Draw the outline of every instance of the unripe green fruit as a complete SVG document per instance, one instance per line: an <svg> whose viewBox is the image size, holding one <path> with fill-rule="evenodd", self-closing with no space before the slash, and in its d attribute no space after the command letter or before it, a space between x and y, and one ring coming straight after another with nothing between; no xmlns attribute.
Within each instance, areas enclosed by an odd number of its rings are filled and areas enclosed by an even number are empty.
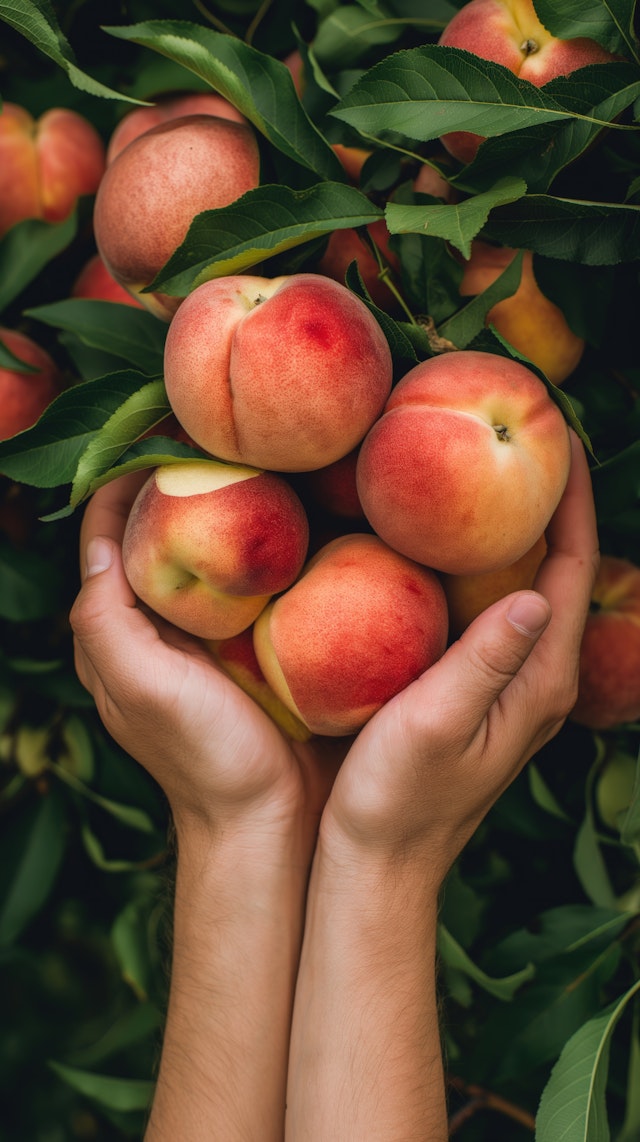
<svg viewBox="0 0 640 1142"><path fill-rule="evenodd" d="M637 766L634 758L624 753L616 753L608 760L597 781L595 791L595 800L598 813L603 823L613 829L618 829L620 815L629 807L632 798Z"/></svg>

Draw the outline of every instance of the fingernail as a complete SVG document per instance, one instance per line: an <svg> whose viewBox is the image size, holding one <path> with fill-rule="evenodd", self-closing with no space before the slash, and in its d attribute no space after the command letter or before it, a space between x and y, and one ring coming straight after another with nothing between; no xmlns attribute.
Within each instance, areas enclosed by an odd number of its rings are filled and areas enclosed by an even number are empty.
<svg viewBox="0 0 640 1142"><path fill-rule="evenodd" d="M110 567L113 560L113 549L111 543L107 540L101 537L94 537L89 541L86 551L86 576L89 577L105 571Z"/></svg>
<svg viewBox="0 0 640 1142"><path fill-rule="evenodd" d="M524 634L531 637L538 635L548 623L550 615L550 609L548 603L540 596L535 594L519 595L511 605L507 613L507 619L515 629Z"/></svg>

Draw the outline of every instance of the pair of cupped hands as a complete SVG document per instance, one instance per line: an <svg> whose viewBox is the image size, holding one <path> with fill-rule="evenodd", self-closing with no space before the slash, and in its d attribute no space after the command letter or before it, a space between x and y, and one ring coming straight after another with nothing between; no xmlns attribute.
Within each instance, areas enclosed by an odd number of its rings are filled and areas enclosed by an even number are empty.
<svg viewBox="0 0 640 1142"><path fill-rule="evenodd" d="M597 537L589 471L583 447L572 432L572 464L567 488L547 530L548 550L532 590L511 594L484 611L436 664L383 707L353 739L312 738L305 743L289 740L260 708L220 670L202 644L141 608L127 582L122 566L120 544L131 503L142 481L139 474L118 479L97 492L87 506L81 533L82 586L71 613L79 678L92 695L107 731L165 790L179 839L193 830L204 836L242 825L259 852L275 832L304 828L310 864L320 828L324 846L342 859L391 860L400 849L428 862L437 886L492 804L532 756L558 731L576 699L579 650L597 565Z"/></svg>

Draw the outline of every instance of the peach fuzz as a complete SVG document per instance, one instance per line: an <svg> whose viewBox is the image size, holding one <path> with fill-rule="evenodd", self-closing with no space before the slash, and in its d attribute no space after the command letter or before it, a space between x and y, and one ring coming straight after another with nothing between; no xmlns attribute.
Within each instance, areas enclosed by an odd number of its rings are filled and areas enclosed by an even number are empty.
<svg viewBox="0 0 640 1142"><path fill-rule="evenodd" d="M149 130L159 125L181 117L197 114L210 115L246 124L248 120L227 100L215 92L192 92L159 97L152 106L138 107L128 112L117 125L109 139L106 156L107 164L111 163L128 144Z"/></svg>
<svg viewBox="0 0 640 1142"><path fill-rule="evenodd" d="M72 286L71 294L73 298L115 302L143 309L142 303L117 282L110 273L99 254L95 254L85 263Z"/></svg>
<svg viewBox="0 0 640 1142"><path fill-rule="evenodd" d="M592 606L587 618L580 651L578 698L571 715L572 720L594 730L607 730L619 725L640 721L640 567L629 560L605 554L601 556L600 566L592 594Z"/></svg>
<svg viewBox="0 0 640 1142"><path fill-rule="evenodd" d="M440 576L447 601L451 636L458 637L481 612L510 593L533 588L536 575L547 549L545 537L541 535L533 546L514 563L504 568L475 575L450 575L444 574Z"/></svg>
<svg viewBox="0 0 640 1142"><path fill-rule="evenodd" d="M13 330L0 327L0 340L18 359L35 368L38 372L23 372L9 368L0 368L0 440L7 439L33 426L51 402L62 390L62 376L51 356L28 336Z"/></svg>
<svg viewBox="0 0 640 1142"><path fill-rule="evenodd" d="M381 276L381 271L376 257L355 228L337 229L331 235L326 249L316 266L319 272L341 283L345 282L345 274L351 262L356 261L364 283L373 302L380 308L386 311L394 311L397 307L397 300ZM371 239L378 248L382 256L382 263L398 274L400 268L399 260L388 244L390 235L384 219L380 219L366 228Z"/></svg>
<svg viewBox="0 0 640 1142"><path fill-rule="evenodd" d="M311 735L309 730L281 701L275 694L265 679L256 656L253 641L253 628L251 627L228 639L206 641L206 645L217 663L234 682L257 703L288 736L299 741L307 741Z"/></svg>
<svg viewBox="0 0 640 1142"><path fill-rule="evenodd" d="M388 344L378 323L361 300L342 285L319 274L298 274L274 279L237 275L209 281L195 289L184 301L169 326L164 355L166 389L171 406L181 424L199 446L217 458L279 471L302 472L328 465L355 448L382 410L392 384L392 361Z"/></svg>
<svg viewBox="0 0 640 1142"><path fill-rule="evenodd" d="M465 350L445 353L416 365L395 387L381 416L362 442L357 469L357 485L362 506L371 526L387 543L405 555L439 571L454 574L478 574L511 565L529 549L545 529L565 487L569 472L570 444L567 423L541 380L529 369L514 360L489 353Z"/></svg>
<svg viewBox="0 0 640 1142"><path fill-rule="evenodd" d="M135 594L159 615L192 634L208 639L226 639L249 627L272 595L290 586L302 568L308 545L308 525L302 504L288 484L277 475L204 460L164 465L153 472L134 501L126 526L123 545L124 570Z"/></svg>
<svg viewBox="0 0 640 1142"><path fill-rule="evenodd" d="M182 299L158 293L142 293L182 242L195 215L203 211L228 205L259 183L259 155L255 134L250 126L209 115L195 115L171 120L147 131L128 145L107 168L97 193L94 212L94 230L98 250L112 276L159 317L169 321Z"/></svg>
<svg viewBox="0 0 640 1142"><path fill-rule="evenodd" d="M485 324L492 325L517 350L526 356L556 385L560 385L576 368L584 354L585 342L570 327L561 309L543 293L537 283L533 268L533 253L524 250L521 280L515 293L494 305L487 313ZM507 267L518 253L515 249L494 246L477 239L472 243L471 258L465 262L460 291L461 297L476 296L488 288Z"/></svg>
<svg viewBox="0 0 640 1142"><path fill-rule="evenodd" d="M531 0L470 0L450 19L439 40L439 44L466 50L480 57L502 65L523 79L537 86L542 86L554 78L568 74L588 64L609 62L615 57L595 41L584 37L564 41L550 34L539 20ZM441 142L452 155L464 163L472 161L484 137L468 132L452 132L441 137Z"/></svg>
<svg viewBox="0 0 640 1142"><path fill-rule="evenodd" d="M444 652L447 636L447 614L444 593L436 575L388 548L376 535L346 535L327 544L310 560L296 584L269 604L254 625L254 644L258 662L269 685L289 710L315 734L339 736L356 732L380 707L431 666Z"/></svg>
<svg viewBox="0 0 640 1142"><path fill-rule="evenodd" d="M36 120L24 107L11 103L3 103L0 113L0 237L18 222L30 218L38 218L50 222L60 222L71 214L79 196L95 193L101 180L105 166L105 147L95 127L79 113L63 108L52 108Z"/></svg>

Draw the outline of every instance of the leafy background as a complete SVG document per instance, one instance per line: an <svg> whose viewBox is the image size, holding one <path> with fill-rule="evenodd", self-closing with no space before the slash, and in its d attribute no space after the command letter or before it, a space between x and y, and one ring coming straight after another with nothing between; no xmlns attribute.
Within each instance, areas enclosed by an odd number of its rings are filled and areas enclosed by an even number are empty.
<svg viewBox="0 0 640 1142"><path fill-rule="evenodd" d="M637 345L640 190L640 72L633 0L535 0L539 17L556 36L591 35L620 59L535 88L500 68L435 43L460 3L443 0L308 0L196 0L188 11L173 2L1 1L0 95L39 114L51 106L70 106L88 117L105 138L136 101L166 90L216 88L253 122L260 138L264 184L231 207L201 215L156 282L181 297L205 279L256 265L268 276L312 267L330 232L386 217L402 264L400 320L376 311L393 350L397 376L433 351L418 316L427 314L455 345L510 352L483 326L487 308L515 288L517 264L482 298L461 306L450 245L466 256L475 235L533 251L537 279L588 343L583 361L558 396L590 445L602 549L640 562L640 374ZM102 730L89 697L75 679L67 614L77 588L78 509L95 488L118 472L193 453L165 437L139 440L168 411L162 378L163 325L148 314L104 303L70 301L71 283L93 249L90 201L83 201L65 223L20 222L0 243L0 322L20 327L49 349L66 372L68 387L34 429L0 445L0 1058L1 1142L129 1139L141 1136L157 1061L166 993L172 864L166 808L160 791ZM443 1029L450 1088L451 1136L466 1142L599 1142L640 1140L639 932L640 791L637 724L596 735L569 721L495 806L452 871L443 896L440 933ZM488 138L474 162L445 170L459 194L455 206L413 193L411 181L424 162L436 165L443 122L448 130L475 128ZM338 142L372 149L358 188L348 185L330 144ZM300 100L281 61L295 48L302 54L307 82ZM624 787L618 810L606 807L617 782ZM351 266L347 284L363 295L363 284Z"/></svg>

